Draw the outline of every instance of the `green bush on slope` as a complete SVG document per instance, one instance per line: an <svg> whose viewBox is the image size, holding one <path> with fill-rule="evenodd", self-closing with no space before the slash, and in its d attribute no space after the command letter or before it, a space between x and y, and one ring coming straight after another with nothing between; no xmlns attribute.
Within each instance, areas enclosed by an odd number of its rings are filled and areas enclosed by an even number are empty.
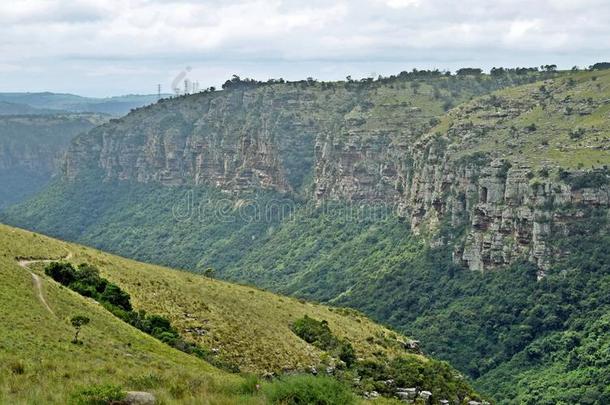
<svg viewBox="0 0 610 405"><path fill-rule="evenodd" d="M348 405L356 403L356 399L346 386L334 379L327 377L319 377L307 375L301 375L282 378L268 385L263 389L266 395L271 404L294 405Z"/></svg>

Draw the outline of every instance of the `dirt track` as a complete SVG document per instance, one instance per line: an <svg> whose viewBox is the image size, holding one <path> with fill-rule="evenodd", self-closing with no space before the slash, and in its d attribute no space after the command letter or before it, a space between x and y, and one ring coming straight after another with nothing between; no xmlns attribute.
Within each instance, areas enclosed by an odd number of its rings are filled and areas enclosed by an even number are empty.
<svg viewBox="0 0 610 405"><path fill-rule="evenodd" d="M42 305L54 316L56 315L46 300L45 295L44 297L42 282L40 277L29 269L29 266L36 263L49 263L54 261L63 260L68 260L72 257L72 253L70 252L65 257L58 259L27 260L23 259L18 261L19 266L27 270L31 274L35 290L36 290L37 296Z"/></svg>

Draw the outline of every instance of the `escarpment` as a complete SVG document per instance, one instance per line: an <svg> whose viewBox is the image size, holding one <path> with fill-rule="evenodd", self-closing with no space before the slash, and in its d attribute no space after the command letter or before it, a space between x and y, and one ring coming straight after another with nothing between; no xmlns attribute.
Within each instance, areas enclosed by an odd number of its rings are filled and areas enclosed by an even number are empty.
<svg viewBox="0 0 610 405"><path fill-rule="evenodd" d="M95 129L74 141L64 163L64 175L71 180L92 168L102 173L100 180L124 180L160 183L164 185L211 185L235 196L261 187L319 202L330 200L388 204L409 221L411 228L434 244L447 244L453 251L454 261L476 271L509 264L524 257L538 265L541 277L554 256L564 253L553 248L552 235L566 232L592 209L608 209L610 188L607 166L610 162L609 74L598 74L593 81L589 73L562 74L545 81L509 88L507 83L484 84L493 78L434 77L424 80L363 83L288 83L252 86L238 86L219 92L208 92L161 102ZM481 97L469 99L502 87L506 89ZM445 113L452 104L459 107Z"/></svg>
<svg viewBox="0 0 610 405"><path fill-rule="evenodd" d="M63 153L67 150L71 140L80 133L86 132L103 121L102 117L92 114L57 114L55 115L7 115L0 117L0 171L30 171L43 176L49 176L54 173L62 157Z"/></svg>

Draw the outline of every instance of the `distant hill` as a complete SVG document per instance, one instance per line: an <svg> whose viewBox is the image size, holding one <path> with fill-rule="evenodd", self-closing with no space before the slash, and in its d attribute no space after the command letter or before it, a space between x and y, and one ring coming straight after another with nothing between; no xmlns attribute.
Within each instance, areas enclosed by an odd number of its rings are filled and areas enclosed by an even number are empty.
<svg viewBox="0 0 610 405"><path fill-rule="evenodd" d="M133 109L154 103L158 100L158 95L128 95L104 98L98 98L84 97L76 95L60 93L41 92L39 93L0 93L0 102L10 103L24 105L37 109L56 110L74 112L91 112L107 114L118 116L124 115ZM35 109L29 113L38 113ZM167 95L162 95L162 97L167 97Z"/></svg>
<svg viewBox="0 0 610 405"><path fill-rule="evenodd" d="M0 101L0 116L7 115L49 115L56 114L60 111L50 109L36 108L26 104L22 104L3 101Z"/></svg>

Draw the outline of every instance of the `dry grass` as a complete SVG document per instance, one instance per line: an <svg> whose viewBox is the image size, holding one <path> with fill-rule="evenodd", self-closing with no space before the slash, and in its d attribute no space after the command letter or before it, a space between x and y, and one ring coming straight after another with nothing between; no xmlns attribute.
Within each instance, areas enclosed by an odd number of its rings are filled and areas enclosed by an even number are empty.
<svg viewBox="0 0 610 405"><path fill-rule="evenodd" d="M326 319L336 335L351 340L361 357L371 357L377 351L390 355L401 351L397 335L356 313L303 302L251 288L209 279L188 273L136 262L77 245L62 242L29 232L0 225L0 324L4 325L0 338L0 403L65 403L74 387L106 383L122 385L125 389L140 389L150 381L155 382L149 389L165 403L263 403L264 398L240 396L236 388L242 380L240 376L225 373L192 356L187 355L161 343L120 321L95 302L64 288L42 274L42 265L33 265L31 269L41 275L45 297L57 315L53 317L40 303L33 288L30 274L17 264L16 257L45 258L59 258L72 251L74 263L88 262L99 267L103 276L118 284L130 293L135 308L169 316L181 332L188 328L202 328L207 332L202 336L186 333L186 337L196 340L207 348L218 349L221 358L239 363L242 369L257 372L304 368L324 362L325 355L295 336L288 327L292 321L306 314L317 319ZM67 319L76 314L85 314L93 321L82 330L83 346L69 343L74 332Z"/></svg>

